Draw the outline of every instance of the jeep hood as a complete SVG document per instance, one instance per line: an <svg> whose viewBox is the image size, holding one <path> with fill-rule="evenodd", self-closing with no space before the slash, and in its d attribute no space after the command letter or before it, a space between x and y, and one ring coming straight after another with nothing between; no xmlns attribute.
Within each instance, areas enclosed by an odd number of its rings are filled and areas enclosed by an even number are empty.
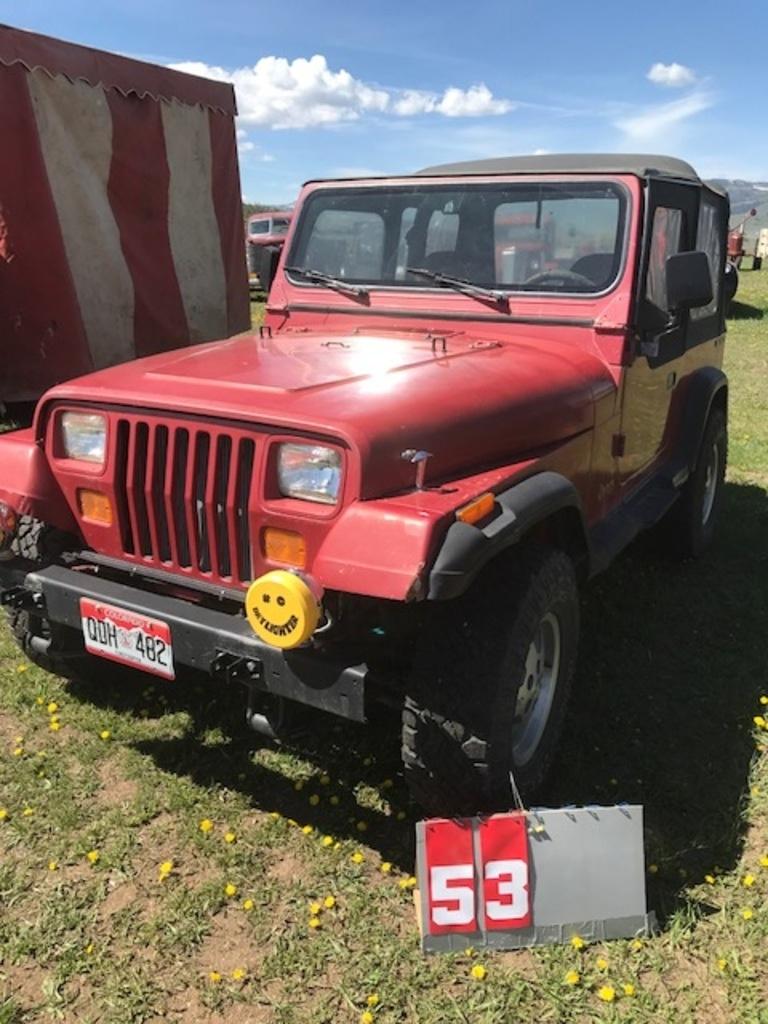
<svg viewBox="0 0 768 1024"><path fill-rule="evenodd" d="M393 334L285 331L273 337L245 336L150 357L104 370L53 388L45 399L118 405L232 419L341 441L361 457L362 497L372 497L412 486L415 471L399 457L406 448L432 452L426 480L445 479L555 444L592 428L595 399L616 387L602 360L575 344L532 337L492 340L458 332L435 338L422 331Z"/></svg>

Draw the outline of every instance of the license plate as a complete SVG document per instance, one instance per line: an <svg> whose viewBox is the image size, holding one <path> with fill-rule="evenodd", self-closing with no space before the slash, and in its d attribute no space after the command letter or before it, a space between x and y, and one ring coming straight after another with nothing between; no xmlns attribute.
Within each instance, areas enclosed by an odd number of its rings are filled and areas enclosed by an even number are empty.
<svg viewBox="0 0 768 1024"><path fill-rule="evenodd" d="M169 679L175 679L170 625L158 620L86 598L80 598L81 619L85 648L89 653Z"/></svg>

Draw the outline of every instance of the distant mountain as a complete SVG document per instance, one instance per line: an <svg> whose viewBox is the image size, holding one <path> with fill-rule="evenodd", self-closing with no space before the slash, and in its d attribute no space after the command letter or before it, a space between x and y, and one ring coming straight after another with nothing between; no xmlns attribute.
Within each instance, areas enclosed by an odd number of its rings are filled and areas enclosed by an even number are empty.
<svg viewBox="0 0 768 1024"><path fill-rule="evenodd" d="M754 238L762 228L768 227L768 182L750 182L742 180L720 179L712 179L708 183L728 192L731 203L731 226L735 225L742 221L745 215L754 207L757 211L757 216L746 221L746 235L748 239Z"/></svg>

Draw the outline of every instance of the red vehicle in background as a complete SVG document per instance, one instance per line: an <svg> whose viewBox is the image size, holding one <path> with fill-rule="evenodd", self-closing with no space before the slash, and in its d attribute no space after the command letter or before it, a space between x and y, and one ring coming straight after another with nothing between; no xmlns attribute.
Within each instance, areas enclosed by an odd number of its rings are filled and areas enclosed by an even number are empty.
<svg viewBox="0 0 768 1024"><path fill-rule="evenodd" d="M249 215L246 224L246 242L247 262L250 286L256 288L262 287L262 279L268 279L269 265L273 266L284 244L292 218L291 211L265 211Z"/></svg>

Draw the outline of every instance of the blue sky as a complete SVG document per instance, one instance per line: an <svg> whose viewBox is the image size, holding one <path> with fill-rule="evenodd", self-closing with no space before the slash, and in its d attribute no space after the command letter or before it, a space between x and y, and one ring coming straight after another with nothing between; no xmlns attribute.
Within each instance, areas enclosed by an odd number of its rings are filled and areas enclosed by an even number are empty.
<svg viewBox="0 0 768 1024"><path fill-rule="evenodd" d="M290 203L304 179L363 173L401 173L437 162L541 151L604 151L663 152L689 159L703 175L768 181L768 125L766 83L768 3L750 0L733 7L707 0L648 0L640 6L593 0L580 3L533 0L411 0L407 2L268 0L183 0L100 0L0 0L0 22L234 81L237 89L243 196L252 201Z"/></svg>

